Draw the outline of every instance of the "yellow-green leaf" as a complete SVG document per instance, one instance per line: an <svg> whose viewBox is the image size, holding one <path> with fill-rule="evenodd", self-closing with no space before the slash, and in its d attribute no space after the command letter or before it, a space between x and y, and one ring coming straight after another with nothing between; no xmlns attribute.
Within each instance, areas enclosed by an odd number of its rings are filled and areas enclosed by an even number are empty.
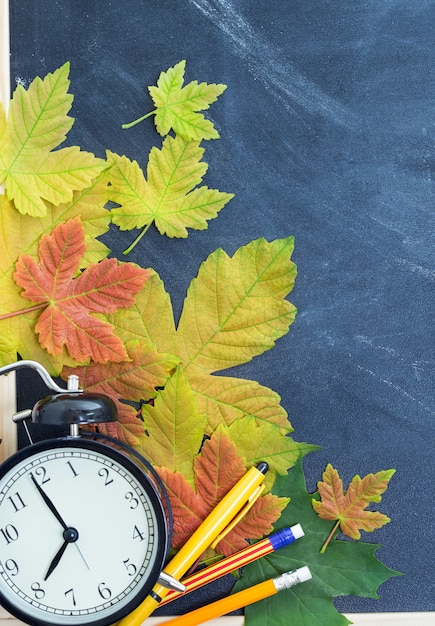
<svg viewBox="0 0 435 626"><path fill-rule="evenodd" d="M154 222L160 233L172 237L188 237L187 227L198 230L207 229L207 221L216 217L219 211L234 196L204 186L197 188L207 170L207 164L201 161L204 151L197 142L184 140L180 137L173 138L169 136L165 138L161 151L155 147L150 152L146 180L140 167L136 161L131 161L125 156L121 157L108 151L107 158L112 167L110 178L110 199L120 205L112 210L112 221L123 230L147 227Z"/></svg>
<svg viewBox="0 0 435 626"><path fill-rule="evenodd" d="M295 442L290 436L281 434L273 424L264 423L257 425L253 417L245 417L233 422L227 429L228 436L235 445L239 452L246 460L248 465L255 464L264 459L269 465L271 475L277 473L283 475L302 457L309 452L319 448L310 444Z"/></svg>
<svg viewBox="0 0 435 626"><path fill-rule="evenodd" d="M261 385L255 381L248 380L232 377L206 375L189 377L189 381L192 389L197 392L200 411L207 416L207 431L210 435L221 423L228 426L236 420L250 415L254 417L258 425L264 422L275 425L283 433L293 430L287 417L287 413L281 405L279 395L270 389Z"/></svg>
<svg viewBox="0 0 435 626"><path fill-rule="evenodd" d="M157 396L154 401L154 405L144 405L142 411L144 425L147 435L141 440L141 449L149 460L156 466L163 466L173 472L181 472L189 480L193 480L193 460L199 452L203 437L205 425L205 417L199 413L195 394L191 390L181 368L177 368L174 374L161 392Z"/></svg>
<svg viewBox="0 0 435 626"><path fill-rule="evenodd" d="M296 308L284 298L292 289L296 274L296 265L289 260L293 249L293 237L269 242L261 238L238 249L232 258L221 249L216 250L201 266L197 278L192 279L184 305L177 332L177 353L182 358L189 376L222 370L245 362L273 347L275 341L287 332L296 315Z"/></svg>
<svg viewBox="0 0 435 626"><path fill-rule="evenodd" d="M108 316L108 321L113 324L117 334L122 338L125 343L131 339L137 339L141 343L150 341L157 346L160 352L175 352L175 328L170 298L164 287L162 280L154 270L150 270L150 276L136 297L134 305L127 309L118 311L112 315Z"/></svg>
<svg viewBox="0 0 435 626"><path fill-rule="evenodd" d="M0 155L0 182L4 181L8 199L13 201L19 212L33 216L44 216L47 210L46 201L56 204L72 201L74 190L81 190L90 186L92 181L105 168L105 162L89 153L81 151L78 147L65 148L52 152L64 140L73 123L73 119L68 116L73 97L68 93L69 83L69 62L53 73L48 74L44 79L36 78L26 91L20 84L15 91L10 105L8 120L1 138Z"/></svg>
<svg viewBox="0 0 435 626"><path fill-rule="evenodd" d="M171 129L177 134L188 140L214 139L219 138L219 134L211 121L206 119L197 111L206 110L225 90L227 85L200 83L194 80L183 87L186 62L184 60L160 74L156 86L149 87L149 92L156 106L155 115L155 122L157 130L162 136L167 135Z"/></svg>

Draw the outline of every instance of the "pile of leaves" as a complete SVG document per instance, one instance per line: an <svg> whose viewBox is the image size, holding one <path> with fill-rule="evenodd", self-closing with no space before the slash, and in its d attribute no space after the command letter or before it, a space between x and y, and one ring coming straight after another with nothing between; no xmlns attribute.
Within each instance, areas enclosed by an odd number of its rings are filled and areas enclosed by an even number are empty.
<svg viewBox="0 0 435 626"><path fill-rule="evenodd" d="M289 330L297 310L288 300L297 273L292 259L293 237L268 242L261 238L237 249L232 258L220 247L203 262L189 287L179 321L175 323L170 298L155 270L113 258L101 238L110 228L136 232L127 253L139 243L151 225L168 237L186 238L190 229L205 229L233 196L201 184L207 170L202 142L219 138L216 128L202 113L225 91L225 85L191 82L184 84L185 64L184 60L161 74L156 85L148 89L155 108L127 128L152 115L162 145L151 148L145 168L136 160L108 151L104 160L77 147L61 147L74 121L69 115L73 99L69 92L69 63L43 78L36 78L26 90L19 84L12 97L8 117L0 107L0 180L6 191L0 198L1 247L0 268L0 365L8 364L19 357L38 361L54 376L78 375L83 388L109 395L118 406L119 421L99 427L101 431L124 441L143 454L156 466L168 489L174 514L174 550L178 549L247 468L261 460L268 461L267 493L258 499L243 521L216 546L216 553L227 556L284 524L288 517L305 524L305 531L327 540L332 520L338 520L342 531L358 540L358 528L371 531L389 519L364 509L371 500L377 502L391 475L357 481L338 497L339 478L330 467L319 490L323 501L307 499L299 469L287 474L315 445L297 442L291 436L292 426L276 392L254 381L228 376L226 371L271 349ZM393 574L371 556L373 549L346 542L349 562L361 559L361 568L354 586L343 587L341 593L375 593L378 585ZM261 607L247 610L247 624L281 625L279 604L265 619ZM298 553L293 550L268 559L274 571L293 569ZM330 600L337 592L315 582L301 592ZM315 572L322 559L314 540L303 543L316 558ZM372 558L377 575L369 577L362 560ZM347 564L333 565L326 565L332 576ZM238 585L252 581L249 570ZM341 548L335 538L328 553ZM315 617L302 623L318 624ZM328 543L338 530L333 526ZM344 623L323 620L323 624Z"/></svg>

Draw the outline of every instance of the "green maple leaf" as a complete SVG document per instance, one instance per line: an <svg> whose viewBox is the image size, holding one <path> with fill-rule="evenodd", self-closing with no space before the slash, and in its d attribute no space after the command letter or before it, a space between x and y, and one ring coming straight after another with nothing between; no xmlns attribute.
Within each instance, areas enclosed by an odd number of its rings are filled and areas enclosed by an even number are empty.
<svg viewBox="0 0 435 626"><path fill-rule="evenodd" d="M108 151L107 158L111 166L109 191L111 200L121 206L111 210L112 220L122 231L146 227L134 244L135 245L153 222L161 234L171 237L184 238L188 236L187 228L202 230L207 228L209 220L215 218L218 213L233 196L205 186L198 187L207 170L207 164L201 161L204 151L197 142L186 141L180 137L173 138L169 136L165 138L161 151L155 147L151 149L147 170L147 181L137 162L129 160L125 155L121 157Z"/></svg>
<svg viewBox="0 0 435 626"><path fill-rule="evenodd" d="M278 476L272 492L280 496L291 496L291 501L279 519L279 528L300 523L306 535L302 539L244 568L242 576L234 587L234 592L308 564L313 579L283 591L267 599L245 608L245 626L286 626L291 622L292 626L344 626L350 623L346 617L337 612L333 604L333 598L348 595L377 598L378 587L390 578L401 574L381 563L374 555L380 545L334 539L324 555L319 552L330 529L330 523L318 517L311 506L312 498L319 499L318 494L307 494L301 461L285 476Z"/></svg>
<svg viewBox="0 0 435 626"><path fill-rule="evenodd" d="M220 136L211 121L206 119L197 111L206 110L225 90L227 85L200 83L194 80L183 87L186 62L184 60L160 74L156 86L149 87L149 92L156 107L153 111L131 123L123 125L123 128L128 128L154 114L157 131L163 136L167 135L172 128L175 133L188 140L215 139Z"/></svg>
<svg viewBox="0 0 435 626"><path fill-rule="evenodd" d="M8 199L13 201L19 212L33 216L45 216L47 211L46 201L55 205L70 202L73 197L73 191L86 189L105 167L105 162L90 153L82 151L76 146L55 150L64 140L74 121L68 114L71 107L72 97L68 92L69 84L69 62L41 80L38 76L31 84L27 91L19 84L10 104L8 121L6 121L4 109L0 109L0 183L4 182Z"/></svg>

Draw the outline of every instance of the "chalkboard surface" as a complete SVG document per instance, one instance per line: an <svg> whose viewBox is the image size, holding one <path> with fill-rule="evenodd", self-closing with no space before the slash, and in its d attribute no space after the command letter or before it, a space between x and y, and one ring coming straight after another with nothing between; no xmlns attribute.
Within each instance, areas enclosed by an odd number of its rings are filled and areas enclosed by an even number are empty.
<svg viewBox="0 0 435 626"><path fill-rule="evenodd" d="M70 60L75 123L67 141L104 157L106 148L146 162L148 150L156 141L151 119L129 132L119 127L152 107L146 89L161 71L186 58L186 80L226 83L229 88L209 112L223 138L207 144L208 185L236 195L204 232L193 232L187 240L169 240L151 231L128 259L157 269L171 295L176 315L180 312L187 286L208 254L220 246L230 253L258 236L271 240L293 234L296 240L297 284L290 297L300 312L290 332L274 349L237 370L237 376L255 379L278 392L294 426L296 440L320 444L323 450L309 455L304 462L309 490L313 491L327 462L332 462L347 482L352 476L394 467L397 471L381 505L393 522L366 539L384 544L377 554L387 565L406 574L382 585L380 600L345 598L336 603L340 611L422 611L435 609L433 584L434 376L433 292L434 278L433 132L435 3L431 0L169 0L11 0L11 84L25 84ZM117 257L131 241L131 233L111 232L106 241ZM29 400L21 388L20 404Z"/></svg>

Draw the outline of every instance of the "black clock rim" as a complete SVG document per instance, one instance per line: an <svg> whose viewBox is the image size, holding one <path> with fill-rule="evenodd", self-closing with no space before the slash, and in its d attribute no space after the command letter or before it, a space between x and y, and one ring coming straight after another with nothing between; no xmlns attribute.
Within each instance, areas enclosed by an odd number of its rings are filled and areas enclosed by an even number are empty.
<svg viewBox="0 0 435 626"><path fill-rule="evenodd" d="M139 583L136 587L137 591L128 603L117 611L115 605L113 613L108 616L91 621L75 622L66 620L62 622L55 622L41 619L37 619L18 608L0 591L0 605L8 612L20 620L32 626L81 626L111 626L133 611L147 596L154 586L165 564L166 554L167 521L162 502L154 485L147 475L140 469L138 465L122 452L100 442L78 436L79 437L62 437L40 441L21 449L3 462L0 466L0 479L13 469L15 465L39 452L64 447L80 448L100 453L104 455L126 467L141 485L149 498L155 512L158 531L156 560L152 567L151 574L146 581Z"/></svg>

